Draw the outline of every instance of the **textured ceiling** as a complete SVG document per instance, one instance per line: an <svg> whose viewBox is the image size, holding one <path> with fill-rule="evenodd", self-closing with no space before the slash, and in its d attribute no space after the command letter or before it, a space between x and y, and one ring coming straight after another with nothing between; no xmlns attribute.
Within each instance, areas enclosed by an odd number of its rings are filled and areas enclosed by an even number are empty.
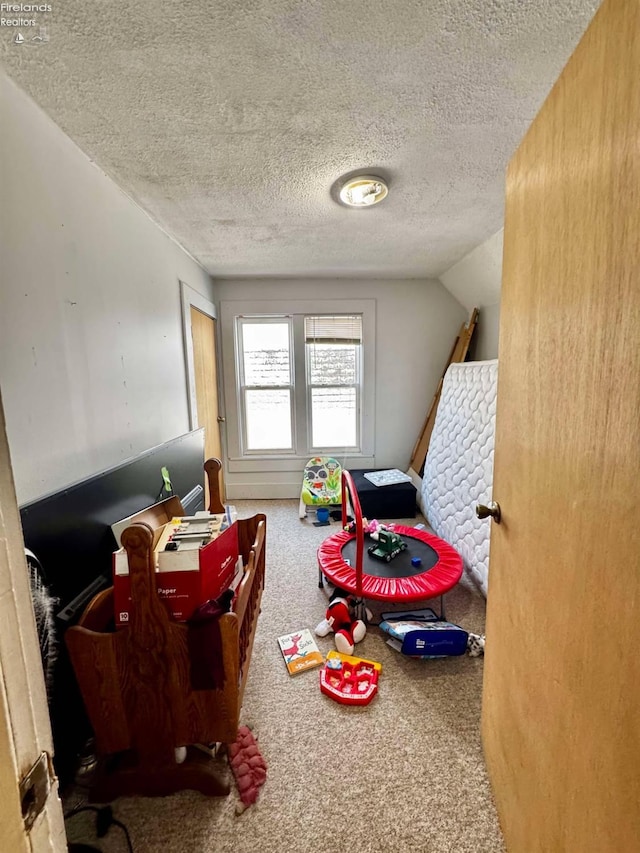
<svg viewBox="0 0 640 853"><path fill-rule="evenodd" d="M599 4L594 0L229 0L184 0L180 4L150 0L54 0L52 12L36 16L48 28L49 44L14 45L10 28L0 29L0 47L6 71L84 151L215 276L325 276L425 277L439 275L502 226L504 168ZM332 199L331 188L342 174L361 168L390 178L391 194L380 206L360 211L343 208Z"/></svg>

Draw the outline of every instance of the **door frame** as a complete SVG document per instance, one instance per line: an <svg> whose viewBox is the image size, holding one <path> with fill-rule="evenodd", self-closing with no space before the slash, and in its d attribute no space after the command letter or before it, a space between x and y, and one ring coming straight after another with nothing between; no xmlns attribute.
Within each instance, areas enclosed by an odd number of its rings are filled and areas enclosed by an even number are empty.
<svg viewBox="0 0 640 853"><path fill-rule="evenodd" d="M53 743L39 646L25 556L23 536L6 433L2 401L0 396L0 674L0 753L3 769L0 780L0 848L14 850L18 853L40 850L58 853L67 850L63 813L51 762ZM49 770L49 789L44 808L29 831L24 829L19 789L20 781L43 753L47 753Z"/></svg>

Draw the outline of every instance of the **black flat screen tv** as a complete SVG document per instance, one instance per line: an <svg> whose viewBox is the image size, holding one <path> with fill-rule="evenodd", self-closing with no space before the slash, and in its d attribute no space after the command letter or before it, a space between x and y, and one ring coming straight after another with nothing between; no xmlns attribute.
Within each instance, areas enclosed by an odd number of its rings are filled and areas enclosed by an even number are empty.
<svg viewBox="0 0 640 853"><path fill-rule="evenodd" d="M161 444L119 464L21 506L20 511L25 546L33 552L41 563L48 588L58 599L61 611L97 580L104 586L111 584L112 554L117 545L110 525L173 494L179 496L188 514L204 508L204 429L197 429ZM162 468L167 468L172 491L166 489Z"/></svg>

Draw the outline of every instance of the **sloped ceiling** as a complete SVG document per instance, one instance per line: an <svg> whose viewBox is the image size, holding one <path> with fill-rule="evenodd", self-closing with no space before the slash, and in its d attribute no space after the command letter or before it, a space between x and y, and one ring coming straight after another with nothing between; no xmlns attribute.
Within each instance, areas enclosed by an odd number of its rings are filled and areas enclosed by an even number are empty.
<svg viewBox="0 0 640 853"><path fill-rule="evenodd" d="M15 28L0 29L2 60L9 74L83 150L215 276L361 276L422 278L440 275L501 228L505 166L596 9L596 0L235 0L186 0L180 3L63 0L49 12L24 15L47 27L48 44L29 41L39 29L20 28L27 41L14 44ZM360 169L389 178L391 195L377 207L356 212L337 205L331 191L342 174Z"/></svg>
<svg viewBox="0 0 640 853"><path fill-rule="evenodd" d="M500 229L496 234L474 249L446 271L440 275L440 280L461 305L471 312L473 308L495 305L500 301L502 272L502 261L504 229Z"/></svg>

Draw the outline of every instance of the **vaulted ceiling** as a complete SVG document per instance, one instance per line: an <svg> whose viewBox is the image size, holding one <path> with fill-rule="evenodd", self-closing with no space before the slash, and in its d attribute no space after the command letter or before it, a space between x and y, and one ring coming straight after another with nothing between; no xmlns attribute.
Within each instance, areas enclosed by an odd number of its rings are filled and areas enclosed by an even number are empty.
<svg viewBox="0 0 640 853"><path fill-rule="evenodd" d="M418 278L440 275L503 225L504 168L598 6L596 0L251 0L185 0L181 3L61 0L48 12L17 16L37 19L38 29L19 28L29 38L45 25L49 41L15 43L16 28L1 28L0 50L6 71L90 157L215 276L361 276ZM336 204L332 191L341 175L360 169L387 178L390 195L378 206L356 211Z"/></svg>

